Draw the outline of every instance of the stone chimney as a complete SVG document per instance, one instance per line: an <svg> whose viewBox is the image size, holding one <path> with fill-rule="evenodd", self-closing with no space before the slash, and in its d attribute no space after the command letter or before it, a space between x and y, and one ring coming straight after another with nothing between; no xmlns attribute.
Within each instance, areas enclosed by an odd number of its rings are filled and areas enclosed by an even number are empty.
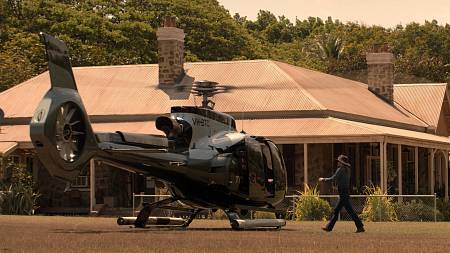
<svg viewBox="0 0 450 253"><path fill-rule="evenodd" d="M158 28L156 35L157 35L158 45L158 53L159 75L159 84L165 85L170 84L174 84L178 83L184 74L184 41L185 35L182 29L176 28L176 17L165 17L163 27Z"/></svg>
<svg viewBox="0 0 450 253"><path fill-rule="evenodd" d="M388 102L392 104L393 102L393 94L394 90L393 87L394 81L394 77L393 62L394 58L392 53L384 52L380 53L367 53L366 58L367 63L368 67L368 89Z"/></svg>

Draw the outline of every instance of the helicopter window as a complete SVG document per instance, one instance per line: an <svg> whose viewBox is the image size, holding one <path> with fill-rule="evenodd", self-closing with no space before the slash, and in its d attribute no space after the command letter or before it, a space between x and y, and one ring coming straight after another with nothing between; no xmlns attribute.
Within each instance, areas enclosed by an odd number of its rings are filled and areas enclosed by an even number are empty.
<svg viewBox="0 0 450 253"><path fill-rule="evenodd" d="M189 147L192 137L192 128L190 124L187 121L183 120L177 120L178 124L179 123L182 130L182 135L180 140L180 144L184 147Z"/></svg>
<svg viewBox="0 0 450 253"><path fill-rule="evenodd" d="M274 175L275 179L281 180L286 178L286 171L285 167L284 162L281 157L281 154L279 150L274 143L273 143L269 141L267 143L269 146L271 151L273 168ZM281 190L285 190L285 184L284 184L280 182L275 185L275 187L277 191Z"/></svg>
<svg viewBox="0 0 450 253"><path fill-rule="evenodd" d="M235 173L239 175L239 186L238 188L240 192L245 194L248 195L249 193L249 179L248 181L249 176L249 172L247 160L247 152L243 149L239 149L236 153L238 164L238 173Z"/></svg>
<svg viewBox="0 0 450 253"><path fill-rule="evenodd" d="M236 129L236 124L234 119L233 121L232 119L231 124L232 129Z"/></svg>
<svg viewBox="0 0 450 253"><path fill-rule="evenodd" d="M265 168L265 179L266 177L265 183L267 194L265 194L269 197L273 197L275 193L274 182L274 175L272 159L271 152L268 145L264 144L262 144L262 151L264 160Z"/></svg>
<svg viewBox="0 0 450 253"><path fill-rule="evenodd" d="M267 169L271 170L273 169L272 164L272 160L270 152L269 147L265 145L262 146L263 155L266 160L266 165Z"/></svg>
<svg viewBox="0 0 450 253"><path fill-rule="evenodd" d="M281 159L280 157L278 148L271 142L267 142L270 148L273 161L274 170L275 169L279 169L280 166L281 168Z"/></svg>
<svg viewBox="0 0 450 253"><path fill-rule="evenodd" d="M236 128L235 120L231 117L225 114L222 114L214 111L193 107L172 107L171 112L174 113L190 113L199 115L222 123L223 124L228 125L233 127L233 129L237 129Z"/></svg>

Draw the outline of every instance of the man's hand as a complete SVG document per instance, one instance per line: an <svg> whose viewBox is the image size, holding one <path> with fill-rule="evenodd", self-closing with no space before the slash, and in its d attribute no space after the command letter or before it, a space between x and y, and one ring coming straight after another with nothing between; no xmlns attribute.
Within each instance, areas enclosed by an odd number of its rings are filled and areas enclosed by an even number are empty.
<svg viewBox="0 0 450 253"><path fill-rule="evenodd" d="M323 180L325 179L321 177L317 180L319 180L319 182L325 181Z"/></svg>

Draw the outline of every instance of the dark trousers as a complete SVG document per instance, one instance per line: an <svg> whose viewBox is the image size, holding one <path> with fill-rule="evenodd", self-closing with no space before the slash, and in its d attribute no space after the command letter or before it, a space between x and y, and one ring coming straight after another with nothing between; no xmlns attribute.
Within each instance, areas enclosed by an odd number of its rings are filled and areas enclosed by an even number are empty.
<svg viewBox="0 0 450 253"><path fill-rule="evenodd" d="M345 194L340 194L339 201L335 207L330 220L326 227L330 232L333 228L339 216L339 213L343 206L344 207L345 207L347 211L355 223L356 227L359 228L363 227L363 224L353 209L353 208L349 200L350 198L348 193L343 193Z"/></svg>

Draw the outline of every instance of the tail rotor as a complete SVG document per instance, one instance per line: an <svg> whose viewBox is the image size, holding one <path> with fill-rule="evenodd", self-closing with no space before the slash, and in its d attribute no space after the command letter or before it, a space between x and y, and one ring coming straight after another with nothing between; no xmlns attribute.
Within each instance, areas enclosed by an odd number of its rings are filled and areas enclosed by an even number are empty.
<svg viewBox="0 0 450 253"><path fill-rule="evenodd" d="M63 42L47 34L41 33L40 35L42 40L45 45L49 63L49 70L51 83L51 87L42 100L35 112L30 124L30 136L35 147L39 158L44 165L49 171L51 175L68 181L72 181L79 175L81 170L86 166L91 158L96 154L98 147L89 119L77 89L71 65L67 47Z"/></svg>

